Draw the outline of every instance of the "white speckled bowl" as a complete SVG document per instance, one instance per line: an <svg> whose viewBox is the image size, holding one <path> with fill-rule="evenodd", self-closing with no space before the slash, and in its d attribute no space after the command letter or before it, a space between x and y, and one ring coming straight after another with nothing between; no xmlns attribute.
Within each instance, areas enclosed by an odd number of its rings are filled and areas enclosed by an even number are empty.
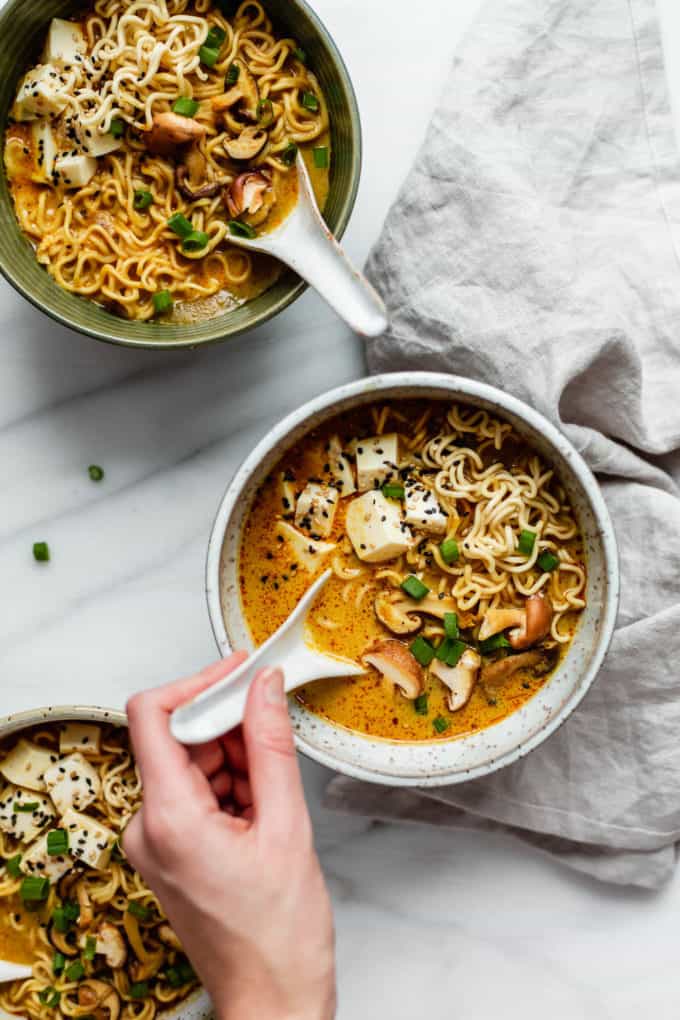
<svg viewBox="0 0 680 1020"><path fill-rule="evenodd" d="M544 688L523 707L508 718L480 732L456 739L417 743L370 738L322 720L291 699L290 707L299 750L332 769L361 779L390 785L437 786L478 778L513 762L540 744L559 727L579 703L597 675L612 636L618 605L619 581L616 544L612 524L596 480L576 450L554 426L527 405L497 389L461 377L431 373L395 373L367 378L338 388L311 401L276 425L251 453L228 486L214 524L207 559L207 597L211 623L222 655L237 647L254 647L243 616L239 592L237 563L242 525L258 487L284 453L310 430L344 410L390 398L439 398L462 401L503 417L555 468L575 508L585 540L588 570L587 608L583 613L569 653Z"/></svg>
<svg viewBox="0 0 680 1020"><path fill-rule="evenodd" d="M55 706L25 711L0 718L0 740L40 724L68 721L87 721L110 724L117 726L127 726L127 716L120 711L91 706ZM210 1020L213 1016L212 1003L206 991L200 988L176 1006L156 1015L163 1020ZM17 1017L0 1010L0 1020L16 1020Z"/></svg>

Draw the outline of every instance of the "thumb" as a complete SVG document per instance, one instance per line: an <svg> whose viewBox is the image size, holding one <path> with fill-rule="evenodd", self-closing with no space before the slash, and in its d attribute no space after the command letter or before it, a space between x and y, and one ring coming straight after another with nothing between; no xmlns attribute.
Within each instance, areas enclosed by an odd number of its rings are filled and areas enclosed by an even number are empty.
<svg viewBox="0 0 680 1020"><path fill-rule="evenodd" d="M282 671L278 669L264 669L256 675L249 692L243 725L256 821L258 826L272 834L284 838L304 824L307 814L301 777L296 755Z"/></svg>

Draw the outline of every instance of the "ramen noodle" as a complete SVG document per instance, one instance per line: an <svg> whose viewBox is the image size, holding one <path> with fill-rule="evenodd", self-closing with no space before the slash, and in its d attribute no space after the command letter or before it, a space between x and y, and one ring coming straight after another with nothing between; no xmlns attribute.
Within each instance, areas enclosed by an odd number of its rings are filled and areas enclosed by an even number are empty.
<svg viewBox="0 0 680 1020"><path fill-rule="evenodd" d="M587 577L581 532L569 499L553 468L505 422L480 409L434 401L407 400L351 411L312 431L289 451L261 486L244 525L240 554L240 586L243 611L255 643L260 644L286 619L316 576L329 567L333 575L312 608L307 629L316 648L364 664L365 676L323 680L299 689L297 697L309 710L345 727L377 737L410 740L448 739L488 727L524 705L546 682L568 649L585 602Z"/></svg>

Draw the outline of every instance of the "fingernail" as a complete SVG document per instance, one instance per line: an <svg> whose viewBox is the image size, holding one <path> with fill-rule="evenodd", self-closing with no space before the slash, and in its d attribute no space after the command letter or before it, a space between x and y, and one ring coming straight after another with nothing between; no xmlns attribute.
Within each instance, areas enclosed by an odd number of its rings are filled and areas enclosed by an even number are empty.
<svg viewBox="0 0 680 1020"><path fill-rule="evenodd" d="M284 691L284 680L282 670L275 668L265 668L260 675L260 680L263 685L265 701L271 705L281 706L286 703L286 697Z"/></svg>

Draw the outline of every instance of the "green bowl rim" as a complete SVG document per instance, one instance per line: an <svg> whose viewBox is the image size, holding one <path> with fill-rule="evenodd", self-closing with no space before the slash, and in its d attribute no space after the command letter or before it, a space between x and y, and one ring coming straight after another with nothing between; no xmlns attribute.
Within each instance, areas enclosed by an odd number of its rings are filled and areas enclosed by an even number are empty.
<svg viewBox="0 0 680 1020"><path fill-rule="evenodd" d="M32 305L53 320L78 333L115 346L152 350L186 350L224 342L238 337L263 325L295 301L310 286L299 278L295 286L250 324L198 340L147 341L117 336L113 328L109 331L75 323L67 316L43 304L17 279L10 266L0 259L0 272L10 285ZM288 0L292 5L301 8L332 58L346 95L350 122L350 131L353 141L351 160L351 185L342 202L338 215L335 235L339 240L343 236L356 201L361 175L363 156L363 143L361 122L355 90L344 60L330 32L306 0ZM13 10L25 0L9 0L0 12L0 38L4 38ZM289 270L281 279L296 275ZM220 316L213 321L219 322ZM19 229L14 219L14 226Z"/></svg>

